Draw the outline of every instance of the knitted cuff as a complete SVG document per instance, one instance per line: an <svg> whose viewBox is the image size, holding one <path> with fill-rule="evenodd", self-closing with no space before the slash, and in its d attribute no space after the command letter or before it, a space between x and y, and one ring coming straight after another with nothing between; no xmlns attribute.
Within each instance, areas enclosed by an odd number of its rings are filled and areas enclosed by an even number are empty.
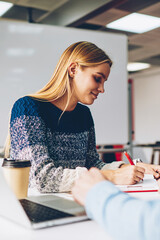
<svg viewBox="0 0 160 240"><path fill-rule="evenodd" d="M102 170L115 170L119 168L122 164L125 164L125 162L121 161L115 161L109 164L104 165L102 168Z"/></svg>
<svg viewBox="0 0 160 240"><path fill-rule="evenodd" d="M66 192L71 191L72 188L75 180L80 177L80 175L87 171L87 168L83 167L78 167L75 169L65 169L63 170L63 174L61 182L59 188L59 192Z"/></svg>

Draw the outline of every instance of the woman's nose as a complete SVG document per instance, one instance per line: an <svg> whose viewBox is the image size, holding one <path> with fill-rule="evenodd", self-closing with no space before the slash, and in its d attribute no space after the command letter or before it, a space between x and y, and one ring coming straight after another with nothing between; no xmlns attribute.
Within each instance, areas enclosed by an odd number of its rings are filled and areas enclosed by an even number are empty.
<svg viewBox="0 0 160 240"><path fill-rule="evenodd" d="M98 88L98 91L102 93L106 92L105 91L104 88L104 84L100 84Z"/></svg>

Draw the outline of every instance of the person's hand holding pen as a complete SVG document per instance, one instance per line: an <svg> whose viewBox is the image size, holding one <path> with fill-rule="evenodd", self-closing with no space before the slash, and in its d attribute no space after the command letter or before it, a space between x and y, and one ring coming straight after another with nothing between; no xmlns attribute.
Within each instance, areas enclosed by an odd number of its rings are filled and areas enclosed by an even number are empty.
<svg viewBox="0 0 160 240"><path fill-rule="evenodd" d="M101 170L104 177L109 180L115 184L125 185L125 184L129 185L137 183L143 180L145 172L147 174L153 174L153 176L157 179L159 179L160 177L160 166L158 165L149 164L141 162L138 162L135 167L133 160L130 155L126 152L124 152L124 153L128 160L130 164L123 164L119 169L115 170Z"/></svg>
<svg viewBox="0 0 160 240"><path fill-rule="evenodd" d="M156 178L154 179L159 179L160 177L160 167L159 165L149 164L141 162L138 162L137 165L144 168L145 169L145 173L147 174L151 174ZM127 152L124 152L124 153L131 165L134 165L133 159L131 157Z"/></svg>
<svg viewBox="0 0 160 240"><path fill-rule="evenodd" d="M135 166L133 162L132 161L132 165L130 164L123 164L119 169L115 170L101 170L102 173L104 177L110 181L115 184L124 185L131 185L136 183L142 180L143 180L144 176L145 169L144 168L139 166ZM131 161L130 162L131 164Z"/></svg>
<svg viewBox="0 0 160 240"><path fill-rule="evenodd" d="M148 174L152 174L153 175L155 179L159 179L160 177L160 165L149 164L140 162L136 164L138 165L136 166L143 167L145 169L145 173Z"/></svg>

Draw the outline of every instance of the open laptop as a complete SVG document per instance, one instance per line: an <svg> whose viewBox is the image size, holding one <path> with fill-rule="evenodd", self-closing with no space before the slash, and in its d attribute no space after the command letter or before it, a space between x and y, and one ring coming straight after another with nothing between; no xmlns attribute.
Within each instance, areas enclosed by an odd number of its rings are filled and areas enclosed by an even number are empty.
<svg viewBox="0 0 160 240"><path fill-rule="evenodd" d="M87 220L88 218L85 213L84 208L75 202L71 200L65 199L64 198L52 195L48 195L36 196L24 199L18 200L8 185L4 177L2 169L0 169L0 216L4 217L12 221L22 225L28 228L38 229L48 227L77 222Z"/></svg>

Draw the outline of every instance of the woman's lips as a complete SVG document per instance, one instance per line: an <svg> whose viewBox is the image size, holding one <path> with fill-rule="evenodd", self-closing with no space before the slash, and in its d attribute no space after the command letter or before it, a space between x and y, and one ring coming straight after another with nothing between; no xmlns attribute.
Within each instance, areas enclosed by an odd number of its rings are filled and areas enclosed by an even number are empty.
<svg viewBox="0 0 160 240"><path fill-rule="evenodd" d="M95 100L98 96L99 95L92 92L90 93L94 96Z"/></svg>

